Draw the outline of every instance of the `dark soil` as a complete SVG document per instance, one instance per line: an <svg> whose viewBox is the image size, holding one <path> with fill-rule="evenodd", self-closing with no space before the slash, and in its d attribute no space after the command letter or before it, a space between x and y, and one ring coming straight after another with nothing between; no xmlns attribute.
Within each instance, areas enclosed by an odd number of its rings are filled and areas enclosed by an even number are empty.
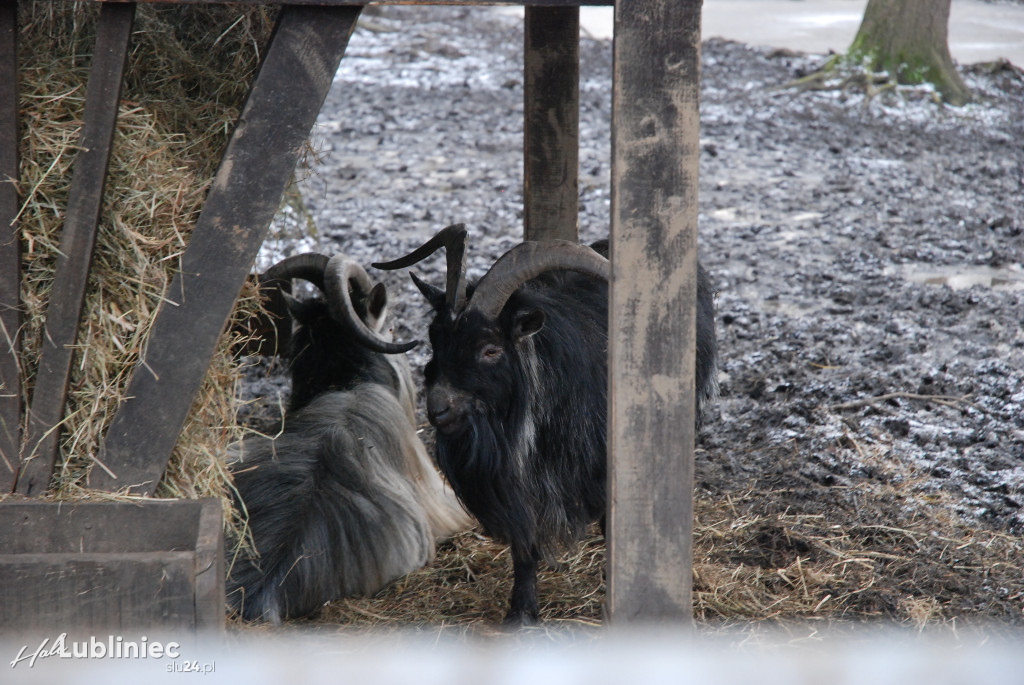
<svg viewBox="0 0 1024 685"><path fill-rule="evenodd" d="M700 183L700 255L717 288L721 394L698 437L697 500L734 499L759 514L817 516L837 526L908 526L937 521L1017 538L1024 527L1024 76L1007 64L960 67L978 102L960 109L943 106L928 89L890 89L871 96L861 88L806 90L782 87L824 65L827 57L755 49L718 40L704 43ZM309 248L347 252L364 263L403 255L451 222L469 225L469 275L478 276L522 235L522 22L487 8L386 8L364 17L321 114L312 156L300 187L317 233L296 239L294 220L282 220L283 238L267 246L262 262ZM608 236L609 190L611 43L584 39L581 46L580 234L585 242ZM1021 587L968 575L944 607L1024 623ZM404 273L381 274L395 303L397 337L425 339L428 309ZM771 539L760 547L755 536L742 563L775 564ZM444 277L441 256L418 266L416 273L439 285ZM425 343L410 355L420 369L430 354ZM911 590L894 580L893 605ZM914 540L923 558L932 553L925 540ZM863 540L881 550L899 542Z"/></svg>

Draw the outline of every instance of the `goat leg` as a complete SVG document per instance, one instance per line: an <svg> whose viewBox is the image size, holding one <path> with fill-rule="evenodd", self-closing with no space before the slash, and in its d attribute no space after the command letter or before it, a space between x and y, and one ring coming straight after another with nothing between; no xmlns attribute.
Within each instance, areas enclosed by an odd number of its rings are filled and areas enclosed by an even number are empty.
<svg viewBox="0 0 1024 685"><path fill-rule="evenodd" d="M539 561L534 557L513 555L514 580L510 600L510 608L504 620L504 626L515 627L534 625L538 623L537 569Z"/></svg>

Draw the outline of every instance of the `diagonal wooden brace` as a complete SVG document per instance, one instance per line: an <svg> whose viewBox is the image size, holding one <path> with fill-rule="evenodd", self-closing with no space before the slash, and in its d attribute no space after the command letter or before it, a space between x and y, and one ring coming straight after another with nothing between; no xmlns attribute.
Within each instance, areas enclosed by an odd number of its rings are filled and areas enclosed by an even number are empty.
<svg viewBox="0 0 1024 685"><path fill-rule="evenodd" d="M16 491L25 495L39 495L47 490L53 474L59 448L59 433L68 391L68 386L100 213L135 11L135 3L102 6L97 29L96 46L88 83L79 152L75 162L56 268L48 306L40 360L27 423L27 431L21 451L21 462Z"/></svg>
<svg viewBox="0 0 1024 685"><path fill-rule="evenodd" d="M101 448L100 459L107 470L93 469L89 487L152 495L162 476L238 294L264 240L283 193L329 89L362 7L316 7L284 6L273 35L182 261L181 270L174 278L154 322L145 356L133 372L126 399L117 412Z"/></svg>

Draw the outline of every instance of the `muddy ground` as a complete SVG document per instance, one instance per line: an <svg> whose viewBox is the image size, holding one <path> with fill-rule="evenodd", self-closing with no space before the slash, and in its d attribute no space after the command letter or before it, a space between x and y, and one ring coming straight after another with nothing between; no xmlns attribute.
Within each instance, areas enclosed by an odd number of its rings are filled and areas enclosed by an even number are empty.
<svg viewBox="0 0 1024 685"><path fill-rule="evenodd" d="M1024 530L1024 79L1018 70L994 65L961 68L978 101L959 110L941 105L927 88L903 88L870 95L859 85L813 91L781 87L822 67L826 58L712 40L703 46L700 194L700 257L712 276L717 295L721 394L698 437L697 499L742 501L761 514L814 516L837 525L911 526L915 521L953 521L1015 542ZM405 254L448 223L465 222L470 229L469 274L476 277L522 236L522 22L487 8L387 8L365 15L325 105L300 187L309 216L280 221L283 237L265 248L262 260L311 248L346 252L366 263ZM583 241L605 237L609 230L609 188L611 43L584 39L581 45L580 233ZM962 589L957 606L1002 621L1024 623L1023 588L979 577ZM397 336L425 339L428 310L404 273L381 275L396 302ZM440 285L444 260L439 255L416 271ZM425 344L410 354L415 369L421 368L430 351ZM771 554L751 549L749 561Z"/></svg>

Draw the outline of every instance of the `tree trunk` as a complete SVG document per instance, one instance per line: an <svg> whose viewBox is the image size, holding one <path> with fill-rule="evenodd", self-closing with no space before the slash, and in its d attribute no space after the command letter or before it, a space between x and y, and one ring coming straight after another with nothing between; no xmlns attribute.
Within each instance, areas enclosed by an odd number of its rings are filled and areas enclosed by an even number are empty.
<svg viewBox="0 0 1024 685"><path fill-rule="evenodd" d="M859 30L847 54L850 61L864 64L875 71L886 71L899 83L912 84L932 82L948 103L958 106L971 100L970 93L956 70L948 49L948 25L951 0L869 0Z"/></svg>

